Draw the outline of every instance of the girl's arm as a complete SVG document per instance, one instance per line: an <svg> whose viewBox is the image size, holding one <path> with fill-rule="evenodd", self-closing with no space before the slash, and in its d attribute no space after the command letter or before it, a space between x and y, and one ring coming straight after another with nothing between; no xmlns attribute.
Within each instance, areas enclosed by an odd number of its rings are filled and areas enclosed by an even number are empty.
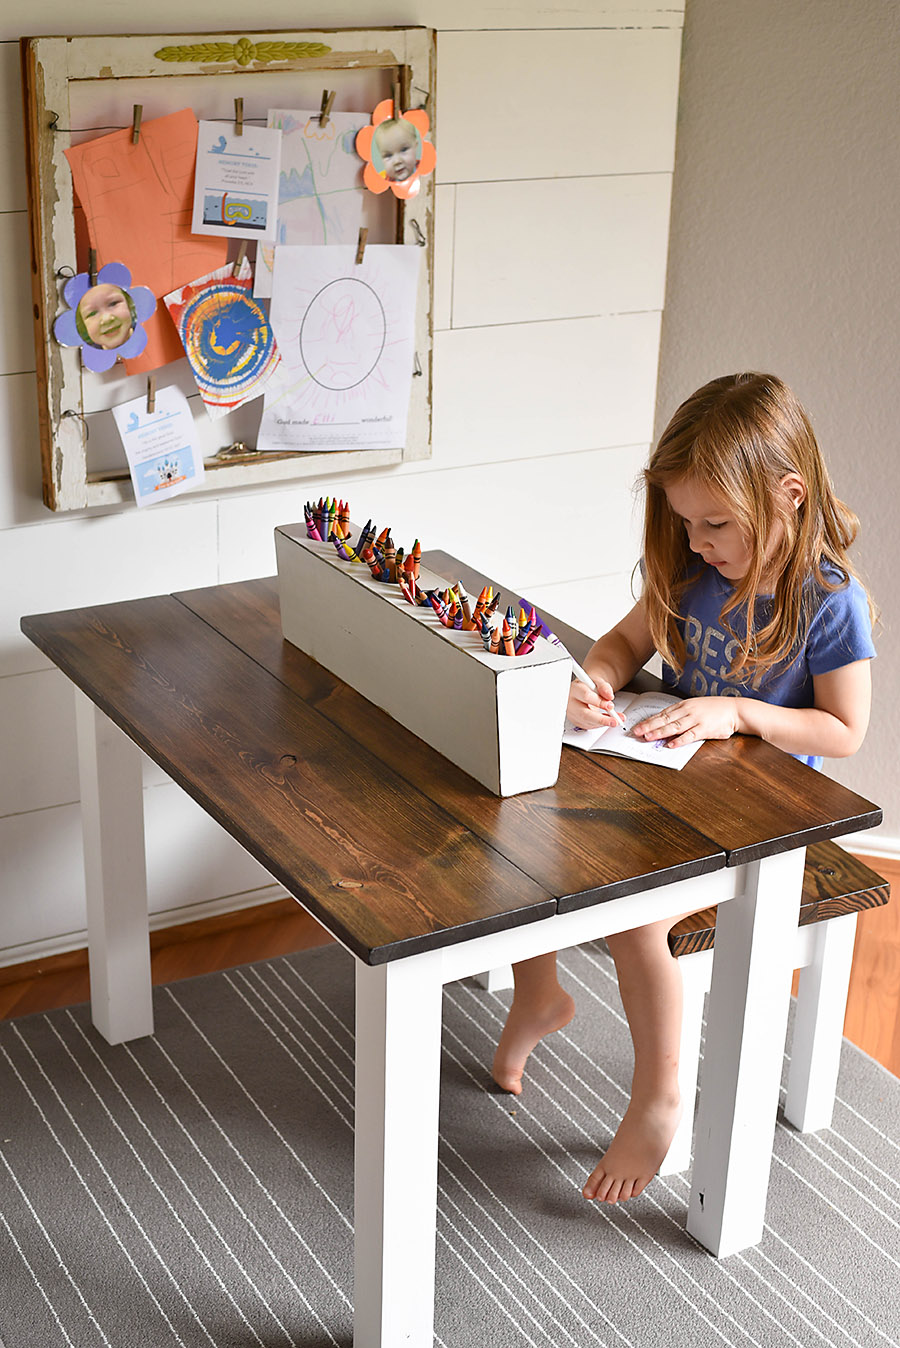
<svg viewBox="0 0 900 1348"><path fill-rule="evenodd" d="M588 729L617 723L611 709L614 693L628 683L655 652L641 603L639 601L616 626L596 641L583 662L584 668L597 685L596 693L581 681L574 681L570 691L567 715L572 724Z"/></svg>
<svg viewBox="0 0 900 1348"><path fill-rule="evenodd" d="M834 758L850 756L860 747L868 726L871 702L871 660L863 659L813 679L814 706L810 708L789 708L746 697L701 697L688 699L673 706L664 714L641 723L633 732L644 739L667 739L671 747L703 739L725 739L736 733L754 735L789 753Z"/></svg>

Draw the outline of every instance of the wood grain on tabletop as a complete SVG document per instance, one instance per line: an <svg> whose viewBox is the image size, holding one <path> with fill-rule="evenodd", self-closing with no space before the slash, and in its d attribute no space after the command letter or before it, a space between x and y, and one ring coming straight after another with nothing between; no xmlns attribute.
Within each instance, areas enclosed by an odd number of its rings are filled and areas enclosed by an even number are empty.
<svg viewBox="0 0 900 1348"><path fill-rule="evenodd" d="M538 884L297 697L286 686L170 596L22 619L22 630L214 818L327 927L367 962L375 963L447 943L458 925L477 935L552 914L557 904Z"/></svg>
<svg viewBox="0 0 900 1348"><path fill-rule="evenodd" d="M276 580L267 579L180 593L176 597L295 692L447 812L534 879L567 910L705 873L724 866L723 854L692 828L605 772L599 763L579 754L564 755L556 786L507 798L495 796L372 703L282 638Z"/></svg>

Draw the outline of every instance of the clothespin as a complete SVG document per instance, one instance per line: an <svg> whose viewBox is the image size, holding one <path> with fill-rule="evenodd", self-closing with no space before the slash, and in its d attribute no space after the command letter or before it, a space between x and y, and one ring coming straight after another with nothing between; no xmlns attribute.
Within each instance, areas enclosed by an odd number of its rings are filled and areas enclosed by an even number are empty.
<svg viewBox="0 0 900 1348"><path fill-rule="evenodd" d="M320 128L325 126L328 123L336 91L328 91L327 89L323 91L319 120Z"/></svg>
<svg viewBox="0 0 900 1348"><path fill-rule="evenodd" d="M132 144L136 146L139 142L141 122L142 118L142 104L134 104L133 109Z"/></svg>
<svg viewBox="0 0 900 1348"><path fill-rule="evenodd" d="M422 376L423 372L418 353L417 350L414 354L414 362L413 377Z"/></svg>
<svg viewBox="0 0 900 1348"><path fill-rule="evenodd" d="M235 134L239 136L243 134L243 98L239 97L234 99L235 113Z"/></svg>
<svg viewBox="0 0 900 1348"><path fill-rule="evenodd" d="M96 249L90 248L88 256L88 267L89 283L91 287L96 286L97 268L97 260Z"/></svg>
<svg viewBox="0 0 900 1348"><path fill-rule="evenodd" d="M393 112L394 119L400 118L401 114L400 91L400 85L399 81L393 81L392 86Z"/></svg>
<svg viewBox="0 0 900 1348"><path fill-rule="evenodd" d="M149 415L155 412L156 381L156 377L155 373L149 373L147 380L147 391L146 410Z"/></svg>
<svg viewBox="0 0 900 1348"><path fill-rule="evenodd" d="M359 229L358 246L355 258L355 264L360 265L363 260L366 244L368 232L367 228L364 227Z"/></svg>
<svg viewBox="0 0 900 1348"><path fill-rule="evenodd" d="M409 225L415 236L416 246L425 247L427 241L417 219L413 218L409 220Z"/></svg>
<svg viewBox="0 0 900 1348"><path fill-rule="evenodd" d="M247 240L241 240L236 258L232 267L232 276L239 276L246 255L247 247Z"/></svg>

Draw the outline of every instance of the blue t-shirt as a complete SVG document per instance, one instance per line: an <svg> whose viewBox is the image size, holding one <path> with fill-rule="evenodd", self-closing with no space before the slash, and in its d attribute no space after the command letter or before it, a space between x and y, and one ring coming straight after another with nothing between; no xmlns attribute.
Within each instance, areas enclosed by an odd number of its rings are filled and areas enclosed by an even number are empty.
<svg viewBox="0 0 900 1348"><path fill-rule="evenodd" d="M797 708L814 706L813 678L875 655L867 599L862 586L853 578L840 589L831 592L818 586L807 636L793 658L780 662L761 676L731 678L731 670L741 639L746 633L746 610L737 609L728 614L728 621L736 636L727 631L720 615L734 585L706 564L696 581L687 589L681 600L679 626L687 652L686 666L679 676L664 662L662 679L679 696L748 696L777 705ZM759 597L755 616L757 629L769 620L772 597ZM822 757L794 755L816 769L822 766ZM828 580L840 581L838 572L827 569Z"/></svg>

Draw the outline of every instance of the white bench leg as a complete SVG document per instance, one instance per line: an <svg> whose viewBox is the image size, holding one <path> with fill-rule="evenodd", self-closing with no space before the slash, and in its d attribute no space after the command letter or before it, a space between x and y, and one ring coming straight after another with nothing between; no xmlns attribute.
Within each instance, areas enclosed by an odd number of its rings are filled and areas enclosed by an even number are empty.
<svg viewBox="0 0 900 1348"><path fill-rule="evenodd" d="M514 987L514 977L511 965L504 965L490 970L477 976L477 981L488 991L492 993L509 989Z"/></svg>
<svg viewBox="0 0 900 1348"><path fill-rule="evenodd" d="M856 912L817 923L812 934L812 960L800 973L786 1098L784 1110L785 1118L800 1131L813 1131L831 1126L839 1067L843 1028L857 919Z"/></svg>
<svg viewBox="0 0 900 1348"><path fill-rule="evenodd" d="M661 1175L675 1174L688 1169L690 1165L704 1003L711 981L713 950L706 950L684 956L679 959L683 982L683 1013L679 1065L679 1087L682 1103L682 1117L668 1152L659 1169Z"/></svg>

